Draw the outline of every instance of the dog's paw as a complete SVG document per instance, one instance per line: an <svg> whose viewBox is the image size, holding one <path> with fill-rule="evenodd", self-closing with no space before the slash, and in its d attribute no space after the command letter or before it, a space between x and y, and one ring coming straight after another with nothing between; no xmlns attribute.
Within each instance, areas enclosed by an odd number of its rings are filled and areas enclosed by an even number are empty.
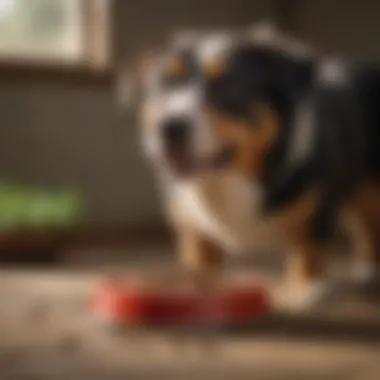
<svg viewBox="0 0 380 380"><path fill-rule="evenodd" d="M331 293L332 289L328 283L323 281L316 281L302 285L298 284L287 284L279 286L275 291L273 301L276 308L280 310L293 312L292 311L298 312L307 311L319 305L325 301Z"/></svg>

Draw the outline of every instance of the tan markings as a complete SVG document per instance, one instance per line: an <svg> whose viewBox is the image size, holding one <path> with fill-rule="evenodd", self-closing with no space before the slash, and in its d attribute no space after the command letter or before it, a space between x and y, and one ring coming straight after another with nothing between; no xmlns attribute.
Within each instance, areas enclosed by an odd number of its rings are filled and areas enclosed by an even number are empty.
<svg viewBox="0 0 380 380"><path fill-rule="evenodd" d="M279 132L278 117L269 106L262 104L258 104L253 107L252 112L255 118L256 122L252 123L232 119L214 111L208 112L208 117L212 126L215 138L220 146L233 146L237 151L236 157L233 166L237 171L250 176L254 175L259 176L263 174L263 166L266 156L271 145L276 139Z"/></svg>
<svg viewBox="0 0 380 380"><path fill-rule="evenodd" d="M353 248L356 256L361 260L365 262L380 265L380 184L369 183L364 185L358 192L346 209L344 215L344 222L347 229L353 242Z"/></svg>
<svg viewBox="0 0 380 380"><path fill-rule="evenodd" d="M323 273L325 257L324 247L318 245L311 239L309 234L306 233L302 238L298 232L297 239L291 240L291 245L288 254L288 263L286 277L287 275L287 280L294 284L297 284L302 286L306 285L314 280L318 280Z"/></svg>
<svg viewBox="0 0 380 380"><path fill-rule="evenodd" d="M325 247L320 246L312 239L311 232L311 222L317 206L318 205L319 193L317 189L312 189L306 193L295 202L279 213L274 217L278 218L279 228L284 231L290 248L289 253L289 263L287 276L292 282L296 282L301 284L305 284L318 277L322 274L324 259L324 253Z"/></svg>
<svg viewBox="0 0 380 380"><path fill-rule="evenodd" d="M204 72L205 76L209 79L216 79L222 76L226 69L226 63L224 60L220 59L216 59L214 60L210 60L212 61L206 63L204 70Z"/></svg>
<svg viewBox="0 0 380 380"><path fill-rule="evenodd" d="M176 58L178 59L174 59L169 63L168 68L168 74L171 76L178 78L182 78L187 76L188 74L188 68L187 64L185 60L180 58Z"/></svg>
<svg viewBox="0 0 380 380"><path fill-rule="evenodd" d="M351 209L351 211L345 214L344 219L344 224L345 230L349 235L349 237L352 243L352 248L353 252L360 262L373 263L376 257L375 252L375 243L373 234L370 229L366 219L362 217L364 216L357 210Z"/></svg>
<svg viewBox="0 0 380 380"><path fill-rule="evenodd" d="M180 259L185 268L197 274L212 275L220 269L222 262L222 253L218 246L202 235L194 229L188 228L181 231L178 236L179 242L179 249Z"/></svg>
<svg viewBox="0 0 380 380"><path fill-rule="evenodd" d="M296 200L280 211L276 212L273 216L278 222L279 227L292 237L298 240L297 235L302 239L305 234L306 230L308 230L313 216L317 207L320 193L319 189L313 188L304 193Z"/></svg>
<svg viewBox="0 0 380 380"><path fill-rule="evenodd" d="M369 183L365 184L359 192L354 202L355 202L357 208L360 209L363 214L373 226L373 228L380 228L380 183Z"/></svg>

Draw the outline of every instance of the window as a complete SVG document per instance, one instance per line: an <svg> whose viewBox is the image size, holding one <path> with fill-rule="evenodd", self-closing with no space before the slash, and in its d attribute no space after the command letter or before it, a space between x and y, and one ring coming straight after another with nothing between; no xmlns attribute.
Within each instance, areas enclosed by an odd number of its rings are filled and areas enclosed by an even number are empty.
<svg viewBox="0 0 380 380"><path fill-rule="evenodd" d="M16 63L66 65L77 65L99 69L106 68L109 63L110 53L109 35L110 29L110 4L112 0L0 0L0 62L12 62Z"/></svg>

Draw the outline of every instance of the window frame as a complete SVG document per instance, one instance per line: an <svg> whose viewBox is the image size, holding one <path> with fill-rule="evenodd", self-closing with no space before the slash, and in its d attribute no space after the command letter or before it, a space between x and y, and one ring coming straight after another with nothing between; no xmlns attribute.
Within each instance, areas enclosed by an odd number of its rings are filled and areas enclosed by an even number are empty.
<svg viewBox="0 0 380 380"><path fill-rule="evenodd" d="M114 27L113 22L113 13L115 6L114 0L78 0L80 3L80 21L83 32L83 51L77 59L56 58L39 56L23 56L10 54L6 55L0 52L0 80L3 82L12 81L41 81L45 80L50 81L62 80L64 83L71 82L80 84L93 82L108 83L111 76L113 46L111 42Z"/></svg>

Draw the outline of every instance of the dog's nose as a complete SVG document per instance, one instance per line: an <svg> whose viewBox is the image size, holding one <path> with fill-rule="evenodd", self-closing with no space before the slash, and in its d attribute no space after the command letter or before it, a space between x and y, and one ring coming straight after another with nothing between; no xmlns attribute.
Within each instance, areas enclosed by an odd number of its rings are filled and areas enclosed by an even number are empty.
<svg viewBox="0 0 380 380"><path fill-rule="evenodd" d="M189 135L190 127L190 123L188 119L182 118L175 118L165 121L162 127L162 137L165 143L169 147L178 147L184 145L187 141Z"/></svg>

